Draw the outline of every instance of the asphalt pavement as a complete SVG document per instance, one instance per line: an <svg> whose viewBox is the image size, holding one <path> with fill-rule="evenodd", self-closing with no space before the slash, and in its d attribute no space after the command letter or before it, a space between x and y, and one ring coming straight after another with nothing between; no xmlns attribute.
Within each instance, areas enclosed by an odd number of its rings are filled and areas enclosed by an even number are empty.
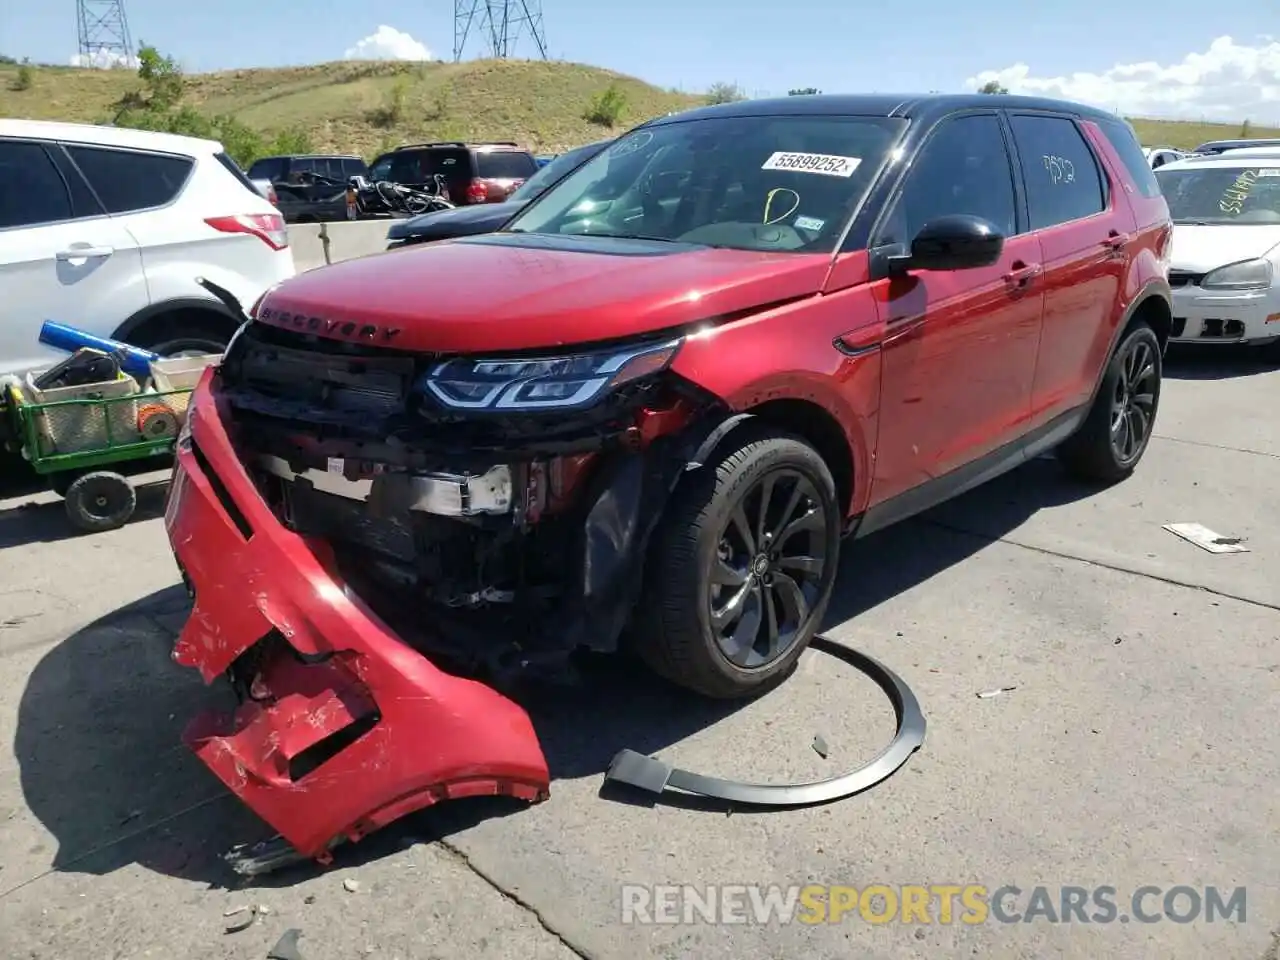
<svg viewBox="0 0 1280 960"><path fill-rule="evenodd" d="M1237 352L1172 357L1153 444L1134 478L1102 492L1067 483L1052 460L1040 460L946 506L847 548L826 634L883 660L912 686L929 720L926 743L893 778L862 795L817 809L759 813L647 804L601 791L602 774L616 750L627 746L701 772L770 782L829 776L871 757L893 736L893 709L870 681L814 651L780 690L741 709L703 704L631 672L602 670L595 689L531 707L554 777L551 800L535 807L479 800L440 805L342 852L331 869L305 867L253 884L229 875L219 855L268 832L178 742L182 723L207 699L219 697L167 656L187 605L163 536L163 486L144 488L138 519L122 531L74 536L52 494L21 494L0 502L0 957L16 960L261 960L287 929L299 929L304 960L583 957L753 960L941 957L1277 960L1280 924L1280 756L1275 721L1280 679L1280 368ZM851 907L840 922L785 922L706 922L708 884L736 905L807 884L840 886L826 895ZM942 915L940 885L1020 888L980 924ZM1114 887L1119 909L1111 920L1062 920L1062 887ZM857 894L872 885L931 888L926 916L877 922L887 899ZM1242 541L1248 552L1213 555L1161 528L1192 521ZM1212 887L1224 897L1244 887L1245 916L1195 913L1192 890L1207 903ZM1147 886L1149 917L1130 916L1134 893ZM1162 895L1178 886L1181 905L1161 916ZM1056 909L1029 908L1040 885Z"/></svg>

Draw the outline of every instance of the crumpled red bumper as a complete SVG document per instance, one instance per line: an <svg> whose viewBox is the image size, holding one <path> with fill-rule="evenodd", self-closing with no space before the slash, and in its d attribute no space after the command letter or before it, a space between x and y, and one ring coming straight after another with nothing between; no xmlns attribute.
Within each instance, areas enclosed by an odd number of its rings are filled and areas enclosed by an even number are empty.
<svg viewBox="0 0 1280 960"><path fill-rule="evenodd" d="M325 860L335 840L355 840L408 813L444 799L478 795L510 795L534 802L547 798L549 771L529 718L519 706L483 684L444 673L404 643L341 582L325 544L305 539L282 527L260 496L231 447L209 370L193 395L188 417L189 434L181 437L166 512L166 527L174 551L194 590L196 604L172 652L175 662L199 669L207 684L253 647L260 658L250 698L230 716L210 712L193 719L183 739L224 783L305 856Z"/></svg>

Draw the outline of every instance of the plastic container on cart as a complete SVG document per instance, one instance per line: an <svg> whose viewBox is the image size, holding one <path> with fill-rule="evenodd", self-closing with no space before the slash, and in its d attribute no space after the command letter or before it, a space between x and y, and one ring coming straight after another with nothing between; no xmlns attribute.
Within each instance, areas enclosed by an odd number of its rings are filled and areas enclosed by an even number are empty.
<svg viewBox="0 0 1280 960"><path fill-rule="evenodd" d="M190 396L190 391L194 389L206 369L219 363L223 355L219 353L180 357L158 360L151 363L152 384L156 393L167 394L162 399L180 421L185 419L186 411Z"/></svg>

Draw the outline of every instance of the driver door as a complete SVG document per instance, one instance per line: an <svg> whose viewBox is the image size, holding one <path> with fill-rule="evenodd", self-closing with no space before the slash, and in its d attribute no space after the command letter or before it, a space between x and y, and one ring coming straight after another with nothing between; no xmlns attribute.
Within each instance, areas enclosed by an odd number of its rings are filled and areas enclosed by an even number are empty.
<svg viewBox="0 0 1280 960"><path fill-rule="evenodd" d="M943 121L924 142L870 247L906 252L914 235L929 221L947 214L971 214L990 221L1007 237L999 261L988 267L946 271L917 271L871 284L881 326L882 386L878 440L871 494L872 506L902 497L884 519L886 523L915 512L977 483L965 472L941 479L970 464L980 473L979 459L1018 438L1029 422L1044 297L1040 274L1041 253L1038 238L1026 233L1019 206L1013 165L1000 118L994 112L956 117Z"/></svg>

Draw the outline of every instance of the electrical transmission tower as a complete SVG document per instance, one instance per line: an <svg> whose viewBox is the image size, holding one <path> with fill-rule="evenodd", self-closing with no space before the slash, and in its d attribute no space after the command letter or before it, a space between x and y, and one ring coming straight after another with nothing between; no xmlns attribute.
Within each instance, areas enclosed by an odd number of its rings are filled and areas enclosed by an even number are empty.
<svg viewBox="0 0 1280 960"><path fill-rule="evenodd" d="M82 66L110 66L120 63L131 63L136 54L129 28L123 0L76 0L77 6L80 62Z"/></svg>
<svg viewBox="0 0 1280 960"><path fill-rule="evenodd" d="M547 59L547 52L541 0L454 0L454 62L460 61L465 53L468 39L474 29L486 38L489 56L505 59L511 56L521 35L527 33L531 38L541 59Z"/></svg>

